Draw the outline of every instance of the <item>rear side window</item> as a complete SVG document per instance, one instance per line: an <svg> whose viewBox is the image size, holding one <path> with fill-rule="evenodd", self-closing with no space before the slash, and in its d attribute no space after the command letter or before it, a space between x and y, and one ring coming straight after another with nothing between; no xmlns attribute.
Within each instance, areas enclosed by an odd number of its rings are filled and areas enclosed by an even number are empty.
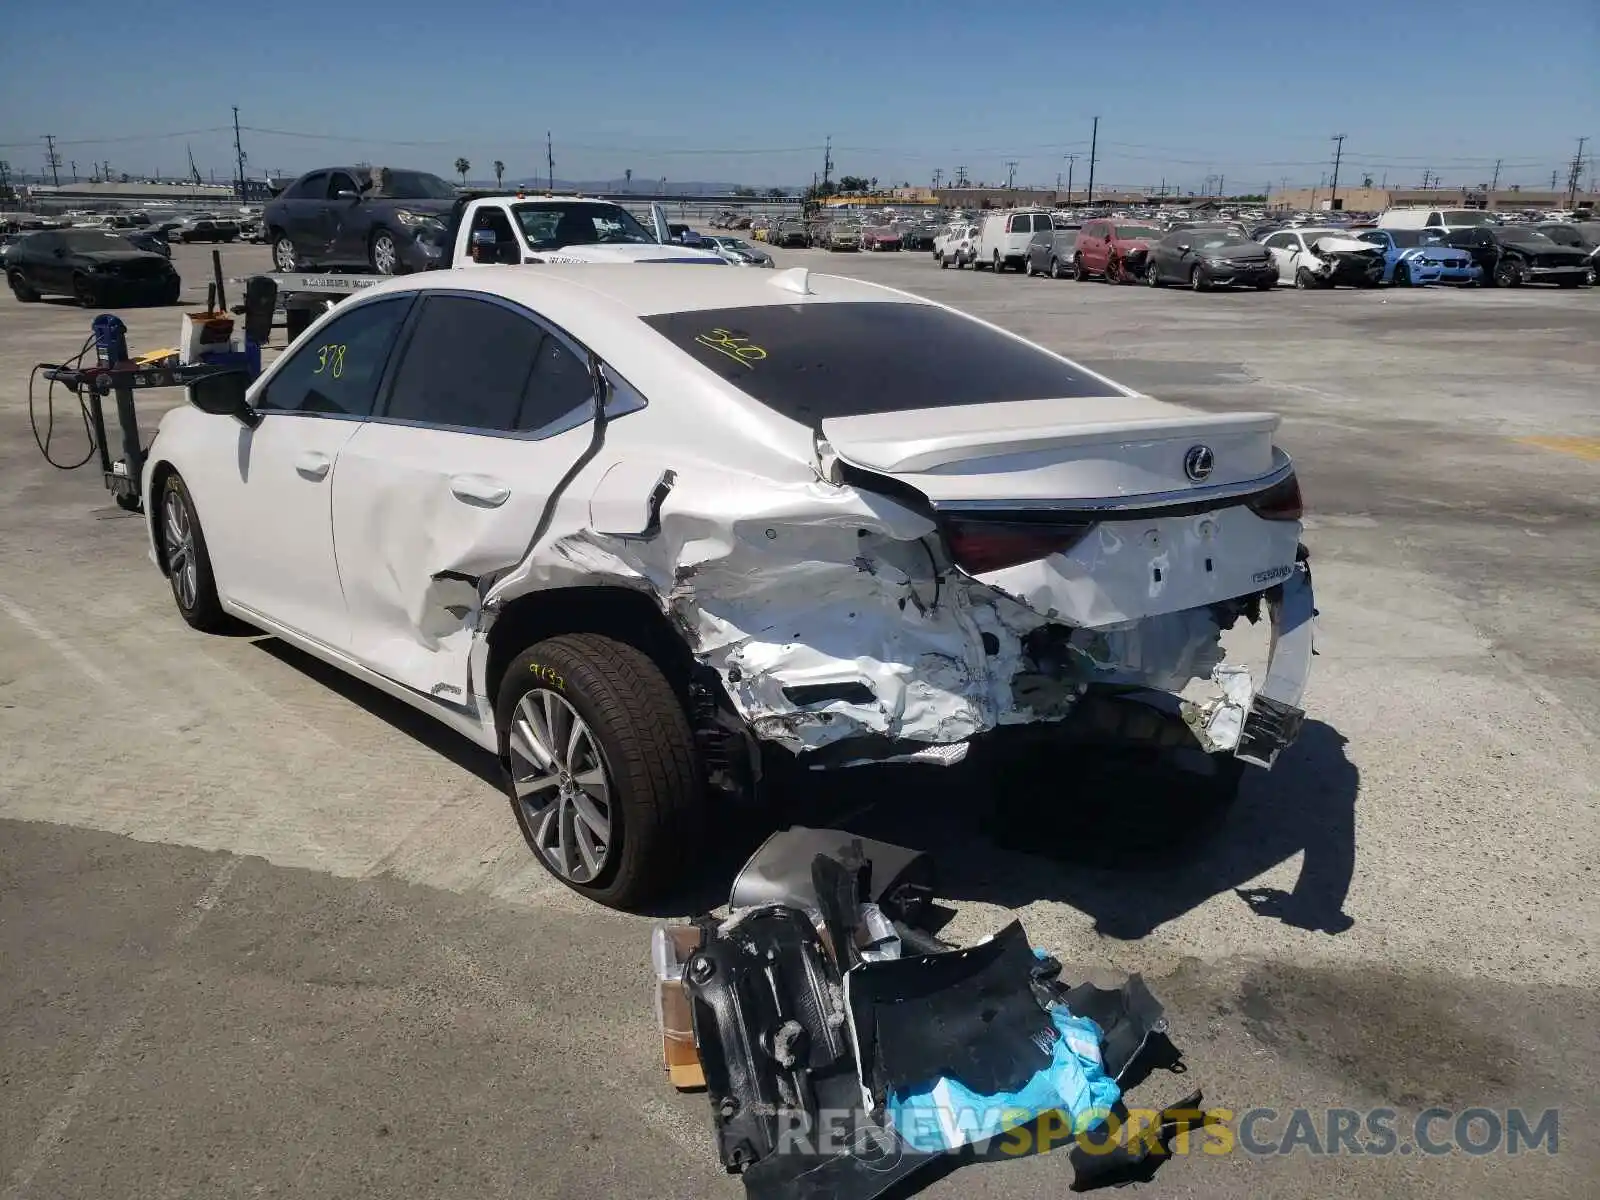
<svg viewBox="0 0 1600 1200"><path fill-rule="evenodd" d="M587 404L592 391L586 364L532 318L495 302L463 296L428 296L406 346L384 414L387 419L495 433L530 432L544 428L559 417Z"/></svg>
<svg viewBox="0 0 1600 1200"><path fill-rule="evenodd" d="M814 428L828 418L1035 399L1118 395L1117 389L1051 354L959 314L932 305L885 302L765 306L659 314L641 319L689 356L755 400L796 421Z"/></svg>
<svg viewBox="0 0 1600 1200"><path fill-rule="evenodd" d="M382 299L358 305L297 343L288 361L274 374L264 393L257 398L254 405L265 412L288 412L365 417L372 413L377 389L399 330L413 301L411 295Z"/></svg>

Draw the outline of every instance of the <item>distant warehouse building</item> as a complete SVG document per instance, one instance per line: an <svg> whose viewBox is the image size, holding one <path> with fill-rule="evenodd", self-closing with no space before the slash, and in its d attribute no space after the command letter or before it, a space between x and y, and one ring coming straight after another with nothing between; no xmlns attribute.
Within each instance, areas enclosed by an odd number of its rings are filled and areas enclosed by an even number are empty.
<svg viewBox="0 0 1600 1200"><path fill-rule="evenodd" d="M1569 201L1567 190L1502 189L1491 192L1481 189L1339 187L1336 198L1328 187L1275 190L1269 197L1269 207L1294 211L1315 211L1333 209L1361 212L1379 212L1394 207L1470 208L1511 211L1568 209ZM1574 205L1579 208L1595 208L1600 194L1580 191Z"/></svg>
<svg viewBox="0 0 1600 1200"><path fill-rule="evenodd" d="M24 190L24 197L37 206L58 209L77 207L118 208L161 203L228 205L238 203L237 184L152 183L105 181L82 181L58 185L30 184ZM246 197L257 204L269 198L271 194L265 181L246 180Z"/></svg>

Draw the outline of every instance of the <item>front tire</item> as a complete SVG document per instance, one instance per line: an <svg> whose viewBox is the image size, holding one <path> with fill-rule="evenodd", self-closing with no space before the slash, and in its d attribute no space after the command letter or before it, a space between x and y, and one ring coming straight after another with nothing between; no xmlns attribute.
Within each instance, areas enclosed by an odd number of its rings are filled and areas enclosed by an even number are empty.
<svg viewBox="0 0 1600 1200"><path fill-rule="evenodd" d="M1309 290L1317 287L1316 280L1306 268L1300 266L1295 273L1295 288L1302 290Z"/></svg>
<svg viewBox="0 0 1600 1200"><path fill-rule="evenodd" d="M1505 288L1514 288L1522 286L1523 280L1521 271L1516 264L1503 259L1495 265L1494 280L1495 286Z"/></svg>
<svg viewBox="0 0 1600 1200"><path fill-rule="evenodd" d="M369 262L374 272L381 275L390 276L400 274L400 258L397 245L391 232L381 228L373 234L369 246Z"/></svg>
<svg viewBox="0 0 1600 1200"><path fill-rule="evenodd" d="M1159 288L1163 286L1163 281L1161 278L1160 273L1154 261L1153 260L1147 263L1145 282L1148 287L1153 288Z"/></svg>
<svg viewBox="0 0 1600 1200"><path fill-rule="evenodd" d="M705 794L687 715L656 662L634 647L597 634L570 634L548 639L524 651L508 667L495 707L514 818L537 859L563 884L592 899L619 908L635 906L662 892L691 859L705 811Z"/></svg>
<svg viewBox="0 0 1600 1200"><path fill-rule="evenodd" d="M1080 255L1074 255L1072 266L1072 275L1074 280L1078 282L1086 282L1089 276Z"/></svg>
<svg viewBox="0 0 1600 1200"><path fill-rule="evenodd" d="M224 632L229 623L218 596L207 546L194 504L180 475L174 472L166 477L161 490L156 530L161 542L161 556L180 615L192 628L209 633Z"/></svg>
<svg viewBox="0 0 1600 1200"><path fill-rule="evenodd" d="M1058 256L1052 256L1050 263L1049 275L1052 279L1059 280L1063 278L1063 274Z"/></svg>
<svg viewBox="0 0 1600 1200"><path fill-rule="evenodd" d="M74 274L72 284L72 294L75 301L84 308L92 308L97 306L98 297L93 285L86 275Z"/></svg>
<svg viewBox="0 0 1600 1200"><path fill-rule="evenodd" d="M1210 290L1210 282L1201 266L1197 265L1191 270L1190 285L1192 290L1196 292L1202 292Z"/></svg>
<svg viewBox="0 0 1600 1200"><path fill-rule="evenodd" d="M1410 287L1414 285L1409 266L1406 262L1402 261L1395 265L1392 280L1393 285L1397 287Z"/></svg>
<svg viewBox="0 0 1600 1200"><path fill-rule="evenodd" d="M8 274L7 279L14 296L19 302L28 303L34 303L40 300L40 293L31 287L20 269L12 269Z"/></svg>

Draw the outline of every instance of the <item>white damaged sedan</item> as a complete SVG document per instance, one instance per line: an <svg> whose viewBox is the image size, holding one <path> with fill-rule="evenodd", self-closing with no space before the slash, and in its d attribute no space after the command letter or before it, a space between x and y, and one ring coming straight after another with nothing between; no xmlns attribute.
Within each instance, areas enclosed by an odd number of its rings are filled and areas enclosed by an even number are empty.
<svg viewBox="0 0 1600 1200"><path fill-rule="evenodd" d="M711 790L758 795L774 755L818 768L888 760L959 762L973 739L1004 726L1061 724L1094 696L1177 697L1188 737L1212 757L1267 766L1299 731L1314 621L1297 479L1268 413L1201 414L1133 392L995 326L900 291L803 270L706 272L668 265L542 266L405 275L365 291L321 318L252 384L239 374L212 376L163 419L145 468L151 547L186 621L205 631L238 619L272 633L433 716L502 758L515 816L534 853L565 883L608 904L635 905L691 867ZM1259 677L1224 658L1221 635L1241 619L1271 623L1271 655Z"/></svg>

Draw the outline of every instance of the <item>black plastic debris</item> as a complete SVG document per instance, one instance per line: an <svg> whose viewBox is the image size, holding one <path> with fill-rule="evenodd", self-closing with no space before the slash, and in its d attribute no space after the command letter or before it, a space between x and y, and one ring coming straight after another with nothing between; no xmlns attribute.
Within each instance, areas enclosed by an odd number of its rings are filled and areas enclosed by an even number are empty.
<svg viewBox="0 0 1600 1200"><path fill-rule="evenodd" d="M845 992L864 1081L878 1097L939 1078L955 1078L977 1093L1015 1092L1050 1061L1057 1032L1048 1014L1033 995L1032 980L1037 961L1020 923L1013 922L993 937L973 947L934 954L863 964L846 977Z"/></svg>
<svg viewBox="0 0 1600 1200"><path fill-rule="evenodd" d="M834 830L795 828L773 835L746 864L734 884L729 919L699 918L700 944L682 965L682 980L724 1167L741 1175L751 1200L871 1200L889 1191L908 1196L919 1172L984 1158L969 1146L948 1150L914 1149L886 1118L889 1096L947 1078L982 1096L1014 1093L1051 1063L1060 1033L1050 1011L1057 1005L1100 1026L1105 1073L1120 1081L1151 1055L1152 1038L1171 1050L1162 1007L1136 974L1117 990L1066 984L1058 961L1034 952L1017 921L972 947L952 947L918 924L931 910L934 865L924 854ZM1124 1152L1066 1156L1077 1168L1074 1191L1148 1177L1160 1156L1141 1145Z"/></svg>

